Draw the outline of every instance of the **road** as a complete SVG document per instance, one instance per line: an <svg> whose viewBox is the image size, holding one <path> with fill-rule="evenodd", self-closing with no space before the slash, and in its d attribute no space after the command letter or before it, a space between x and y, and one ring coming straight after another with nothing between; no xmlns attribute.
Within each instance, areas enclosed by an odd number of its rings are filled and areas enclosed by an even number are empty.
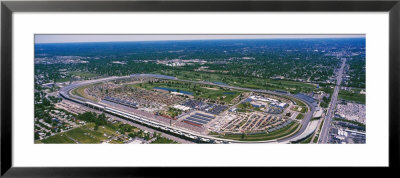
<svg viewBox="0 0 400 178"><path fill-rule="evenodd" d="M332 118L334 114L334 111L336 106L338 94L340 89L340 85L342 80L342 76L345 64L346 64L346 59L343 59L341 67L338 72L336 85L334 89L334 91L332 95L331 101L329 105L327 113L325 117L325 119L321 132L319 139L319 143L326 143L328 142L329 132L331 125Z"/></svg>

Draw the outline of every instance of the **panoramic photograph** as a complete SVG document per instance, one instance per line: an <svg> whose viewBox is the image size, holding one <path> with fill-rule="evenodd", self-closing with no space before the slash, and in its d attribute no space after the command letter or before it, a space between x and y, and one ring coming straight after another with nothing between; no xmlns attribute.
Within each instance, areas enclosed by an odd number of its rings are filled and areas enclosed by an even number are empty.
<svg viewBox="0 0 400 178"><path fill-rule="evenodd" d="M96 35L35 34L34 39L34 144L41 144L260 144L366 144L366 38L364 34L316 34L234 35L178 34Z"/></svg>

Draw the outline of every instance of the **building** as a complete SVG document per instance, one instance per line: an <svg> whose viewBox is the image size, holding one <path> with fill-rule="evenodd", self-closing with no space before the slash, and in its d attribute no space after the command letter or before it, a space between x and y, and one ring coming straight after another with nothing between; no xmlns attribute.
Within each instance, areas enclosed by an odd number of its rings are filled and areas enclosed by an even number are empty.
<svg viewBox="0 0 400 178"><path fill-rule="evenodd" d="M176 106L172 106L175 108L183 111L187 111L190 110L190 107L185 106L181 105L174 105Z"/></svg>
<svg viewBox="0 0 400 178"><path fill-rule="evenodd" d="M279 106L278 107L284 108L285 107L289 104L285 103L281 103L277 105Z"/></svg>
<svg viewBox="0 0 400 178"><path fill-rule="evenodd" d="M252 101L250 103L252 106L257 108L262 107L266 107L266 104L262 102Z"/></svg>
<svg viewBox="0 0 400 178"><path fill-rule="evenodd" d="M46 83L41 85L44 87L51 88L54 86L54 83Z"/></svg>

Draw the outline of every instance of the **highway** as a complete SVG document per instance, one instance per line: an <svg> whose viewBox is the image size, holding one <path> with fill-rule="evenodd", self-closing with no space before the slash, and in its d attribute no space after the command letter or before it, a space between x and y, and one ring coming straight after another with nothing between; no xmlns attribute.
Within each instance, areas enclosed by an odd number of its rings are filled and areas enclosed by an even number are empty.
<svg viewBox="0 0 400 178"><path fill-rule="evenodd" d="M325 117L323 125L320 136L319 137L319 143L327 143L328 141L329 136L329 132L331 125L332 118L334 114L335 106L336 108L337 99L340 88L340 83L341 85L343 71L346 63L346 59L343 59L341 67L338 72L336 85L333 92L326 116Z"/></svg>
<svg viewBox="0 0 400 178"><path fill-rule="evenodd" d="M296 140L296 137L300 136L305 130L307 126L310 121L315 110L315 108L313 104L306 101L301 98L299 98L294 95L287 93L280 93L274 91L255 89L244 88L226 85L218 84L210 82L198 82L194 81L182 80L175 78L174 79L168 78L168 79L188 82L205 84L217 86L239 90L256 92L270 94L278 95L282 95L295 98L305 103L309 107L309 111L301 121L301 127L299 131L292 135L285 138L275 140L261 141L245 142L247 141L238 141L226 139L212 137L204 135L200 135L192 132L188 130L184 130L164 124L160 123L156 124L162 127L168 128L178 132L182 132L196 137L211 140L223 142L236 143L277 143L281 142L283 143L287 143L292 140ZM115 77L111 77L93 80L73 83L60 89L60 95L65 98L76 102L85 105L98 106L103 108L107 108L107 107L98 103L79 96L73 95L71 93L72 90L81 86L102 82L114 80L127 78L135 76L142 76L140 75L130 75L132 76ZM149 118L144 118L140 116L133 116L139 120L146 120ZM111 109L117 110L117 108L113 108ZM130 119L134 119L130 115Z"/></svg>

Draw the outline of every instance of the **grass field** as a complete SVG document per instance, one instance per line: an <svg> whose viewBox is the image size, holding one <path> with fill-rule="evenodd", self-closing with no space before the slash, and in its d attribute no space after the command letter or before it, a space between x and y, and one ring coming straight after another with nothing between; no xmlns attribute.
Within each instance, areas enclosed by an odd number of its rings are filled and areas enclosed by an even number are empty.
<svg viewBox="0 0 400 178"><path fill-rule="evenodd" d="M298 143L302 144L309 144L310 143L312 138L313 138L313 134L310 135L305 139L302 141Z"/></svg>
<svg viewBox="0 0 400 178"><path fill-rule="evenodd" d="M322 120L319 127L319 131L321 131L322 128L324 123L324 120Z"/></svg>
<svg viewBox="0 0 400 178"><path fill-rule="evenodd" d="M102 139L105 139L105 137L99 138L99 137L101 134L100 133L91 131L87 129L81 128L76 128L69 131L66 134L73 138L74 139L81 143L100 143Z"/></svg>
<svg viewBox="0 0 400 178"><path fill-rule="evenodd" d="M113 128L110 128L110 126L99 126L97 132L103 133L104 135L104 133L110 136L119 136L119 134L117 134Z"/></svg>
<svg viewBox="0 0 400 178"><path fill-rule="evenodd" d="M296 116L296 119L300 120L304 118L304 115L300 113Z"/></svg>
<svg viewBox="0 0 400 178"><path fill-rule="evenodd" d="M234 90L227 89L218 87L192 83L186 82L169 81L165 83L161 82L157 83L145 83L129 85L129 86L139 88L143 88L148 90L152 90L155 87L161 87L168 88L176 90L190 92L195 97L203 98L208 99L229 103L236 97L242 93L242 91Z"/></svg>
<svg viewBox="0 0 400 178"><path fill-rule="evenodd" d="M320 117L313 117L310 121L318 120L322 118Z"/></svg>
<svg viewBox="0 0 400 178"><path fill-rule="evenodd" d="M182 113L182 111L178 109L172 108L170 107L167 112L167 114L173 118L174 118Z"/></svg>
<svg viewBox="0 0 400 178"><path fill-rule="evenodd" d="M317 87L313 85L301 82L286 80L275 80L263 78L249 77L245 77L233 76L224 74L193 71L184 71L166 70L155 72L166 75L174 76L180 79L191 80L203 81L218 82L222 82L234 86L257 89L280 90L290 91L297 93L301 91L306 92L311 91Z"/></svg>
<svg viewBox="0 0 400 178"><path fill-rule="evenodd" d="M346 122L355 124L362 127L366 127L366 125L362 123L356 121L344 119L336 118L335 118L332 120L339 121Z"/></svg>
<svg viewBox="0 0 400 178"><path fill-rule="evenodd" d="M339 99L343 99L349 101L356 102L361 104L365 104L366 102L366 96L365 94L353 93L349 91L346 91L340 90L339 95L338 94Z"/></svg>
<svg viewBox="0 0 400 178"><path fill-rule="evenodd" d="M161 137L150 143L151 144L173 144L178 143L174 141L163 137Z"/></svg>
<svg viewBox="0 0 400 178"><path fill-rule="evenodd" d="M317 143L318 141L318 136L315 136L313 142L313 143Z"/></svg>
<svg viewBox="0 0 400 178"><path fill-rule="evenodd" d="M273 132L264 134L246 135L242 139L242 135L231 135L219 136L222 138L235 140L244 141L256 141L271 140L275 139L282 138L291 134L293 134L297 131L300 124L296 122L292 122L292 123L283 128L280 129Z"/></svg>
<svg viewBox="0 0 400 178"><path fill-rule="evenodd" d="M56 134L58 135L51 136L46 139L40 140L41 143L49 144L53 144L68 143L68 144L75 143L74 141L69 138L64 134Z"/></svg>
<svg viewBox="0 0 400 178"><path fill-rule="evenodd" d="M306 107L306 104L299 100L292 97L281 95L280 97L286 98L291 100L295 102L296 104L297 105L302 107ZM297 106L296 109L298 108Z"/></svg>
<svg viewBox="0 0 400 178"><path fill-rule="evenodd" d="M81 97L86 98L93 101L97 101L97 99L93 97L88 95L85 93L85 89L93 86L97 84L90 84L92 85L87 85L80 87L77 88L71 91L73 95L76 95Z"/></svg>
<svg viewBox="0 0 400 178"><path fill-rule="evenodd" d="M58 134L50 137L46 139L39 141L42 143L75 143L76 140L80 143L100 143L107 138L104 134L108 136L118 136L121 134L117 134L114 129L109 126L100 126L99 125L98 130L93 130L95 125L94 123L89 123L86 125L81 127L75 128L64 133ZM114 124L113 126L117 128L119 124Z"/></svg>
<svg viewBox="0 0 400 178"><path fill-rule="evenodd" d="M304 113L308 112L308 108L307 107L303 107L300 112L303 113Z"/></svg>
<svg viewBox="0 0 400 178"><path fill-rule="evenodd" d="M304 107L306 106L303 102L297 99L289 97L289 99L290 99L296 102L297 105Z"/></svg>
<svg viewBox="0 0 400 178"><path fill-rule="evenodd" d="M250 110L254 109L253 105L252 105L248 102L244 102L246 103L241 103L236 106L238 109L246 110L250 109Z"/></svg>
<svg viewBox="0 0 400 178"><path fill-rule="evenodd" d="M123 142L119 140L113 140L108 143L112 144L123 144Z"/></svg>

